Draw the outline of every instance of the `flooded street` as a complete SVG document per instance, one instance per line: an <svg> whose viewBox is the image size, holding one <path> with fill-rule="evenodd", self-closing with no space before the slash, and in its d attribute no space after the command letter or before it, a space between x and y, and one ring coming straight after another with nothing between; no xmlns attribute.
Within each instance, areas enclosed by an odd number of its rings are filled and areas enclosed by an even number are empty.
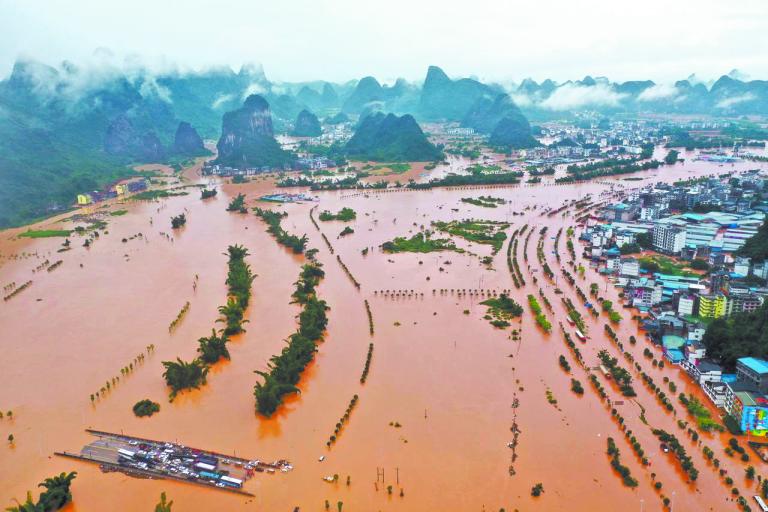
<svg viewBox="0 0 768 512"><path fill-rule="evenodd" d="M180 510L323 511L326 499L334 510L340 500L345 511L651 510L662 510L660 494L671 498L673 510L737 510L728 489L694 442L675 423L687 413L671 392L676 415L665 411L635 369L603 331L607 315L593 319L560 271L565 267L585 293L596 282L602 296L618 303L618 292L587 265L575 235L577 262L588 268L583 279L570 267L564 231L576 226L574 206L552 217L542 212L590 196L593 203L613 200L607 191L768 166L748 161L725 166L695 160L689 152L685 163L589 183L554 185L550 175L541 184L460 189L313 192L319 201L278 205L258 201L258 196L275 191L271 181L258 179L244 185L220 185L218 197L201 201L198 188L188 188L189 195L109 206L110 211L129 210L125 215L106 216L107 230L87 249L81 236L71 236L73 249L58 254L63 238L16 239L19 229L0 232L0 286L32 280L32 286L0 305L1 376L0 410L13 410L13 419L0 419L0 438L14 434L15 444L0 446L0 498L5 507L52 473L78 471L72 490L75 501L64 510L152 510L163 490ZM177 442L253 459L288 459L296 469L284 474L257 474L244 486L253 499L173 481L134 479L118 473L102 474L97 466L55 457L53 451L77 451L90 440L86 428ZM278 354L295 328L299 306L289 302L304 258L277 244L256 215L226 212L227 203L238 193L246 193L246 206L278 209L289 213L281 224L288 233L307 236L326 272L317 294L330 305L328 331L313 361L301 376L299 394L290 397L271 420L256 415L253 387L272 356ZM217 327L218 307L226 302L227 245L247 246L255 279L244 332L229 343L231 360L214 364L204 387L182 393L170 404L161 361L195 358L198 339ZM524 236L519 236L518 260L527 285L516 290L506 263L507 241L488 268L479 258L491 255L490 246L455 240L466 252L384 254L378 246L398 236L410 237L434 222L468 218L508 221L508 235L528 224L527 262L523 261ZM588 368L598 366L597 351L605 349L632 373L637 398L616 406L651 462L644 467L562 338L560 323L571 333L556 287L573 301L588 326L590 340L579 347ZM619 310L624 319L615 330L627 351L660 386L665 375L683 391L704 397L677 367L656 368L642 355L645 347L656 351L631 319L634 310ZM509 329L496 329L485 319L487 290L508 290L526 312ZM679 437L700 472L697 482L688 484L675 458L662 452L650 428L661 428ZM347 222L317 222L335 251L332 255L309 216L313 207L334 212L346 206L357 211L353 235L337 237ZM745 495L749 490L742 463L722 453L729 435L702 435ZM552 303L550 334L536 326L526 296L540 291ZM606 454L606 438L613 437L638 486L625 488ZM354 394L360 399L334 446L325 443ZM145 397L160 403L161 411L149 419L133 416L132 405ZM92 402L90 397L142 353L145 358L113 387ZM490 195L508 200L496 209L461 203L460 198ZM535 251L544 226L543 250L558 282L546 279ZM414 165L409 172L386 180L426 179L424 165ZM366 384L359 382L370 344L375 344ZM611 399L623 400L616 386L597 374ZM171 231L170 217L185 212L187 226ZM168 327L188 300L191 308L171 333ZM33 270L45 260L64 262L52 272ZM338 255L361 285L359 291L336 260ZM515 422L519 431L515 461L510 446ZM571 392L571 377L584 385L583 397ZM364 300L370 303L375 331L371 336ZM557 363L561 354L571 363L570 376ZM542 482L544 494L532 498L531 487ZM557 262L553 239L562 228ZM458 294L459 289L486 290L477 294ZM509 338L513 329L521 329L520 341ZM438 167L429 176L443 176L448 170ZM451 156L450 169L464 165ZM322 481L338 473L338 482Z"/></svg>

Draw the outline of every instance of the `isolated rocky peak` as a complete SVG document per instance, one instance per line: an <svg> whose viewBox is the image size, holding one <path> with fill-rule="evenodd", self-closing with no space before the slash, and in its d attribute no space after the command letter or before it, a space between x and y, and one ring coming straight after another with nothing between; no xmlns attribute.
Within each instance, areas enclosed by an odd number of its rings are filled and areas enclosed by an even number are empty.
<svg viewBox="0 0 768 512"><path fill-rule="evenodd" d="M190 123L181 121L179 124L175 135L174 144L174 149L176 153L183 154L195 154L205 149L202 138L199 135L195 128L190 125Z"/></svg>

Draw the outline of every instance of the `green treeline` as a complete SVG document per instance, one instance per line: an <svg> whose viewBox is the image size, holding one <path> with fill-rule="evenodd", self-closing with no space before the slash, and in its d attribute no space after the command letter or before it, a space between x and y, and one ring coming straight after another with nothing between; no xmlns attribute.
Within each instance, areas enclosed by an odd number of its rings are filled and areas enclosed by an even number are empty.
<svg viewBox="0 0 768 512"><path fill-rule="evenodd" d="M239 245L228 246L227 254L229 258L228 265L229 269L226 281L228 288L228 296L226 305L219 307L219 312L223 317L216 321L225 323L225 327L219 336L213 328L210 337L201 337L198 341L199 345L198 349L199 357L187 363L179 358L175 361L166 361L162 363L165 369L163 376L172 391L170 395L171 400L183 389L197 388L205 384L210 365L214 364L222 358L229 359L230 355L226 346L231 335L240 333L244 331L242 325L248 321L242 318L249 302L252 282L255 277L245 259L249 254L246 248Z"/></svg>
<svg viewBox="0 0 768 512"><path fill-rule="evenodd" d="M622 478L624 485L631 487L636 487L638 484L637 480L631 476L630 469L622 464L620 461L620 453L612 437L607 437L607 453L611 459L611 465L613 469L617 471Z"/></svg>
<svg viewBox="0 0 768 512"><path fill-rule="evenodd" d="M278 212L262 209L258 207L254 209L255 214L267 223L268 227L268 232L274 236L278 243L292 249L295 254L299 254L303 253L309 240L305 234L300 237L287 233L280 225L283 218L288 215L284 212Z"/></svg>
<svg viewBox="0 0 768 512"><path fill-rule="evenodd" d="M228 296L227 305L219 307L219 311L225 318L218 320L227 324L223 332L227 336L243 332L242 324L248 321L243 320L244 312L248 305L251 292L251 284L255 277L245 259L249 255L247 249L238 245L228 247L229 260L228 265L229 269L226 281L228 288Z"/></svg>
<svg viewBox="0 0 768 512"><path fill-rule="evenodd" d="M442 178L434 179L424 183L418 183L412 180L408 183L407 187L415 190L428 189L439 187L445 187L475 185L517 184L520 184L520 179L524 176L524 172L509 172L507 173L488 174L480 173L476 173L465 175L450 174Z"/></svg>
<svg viewBox="0 0 768 512"><path fill-rule="evenodd" d="M51 512L59 510L72 501L72 495L70 489L71 483L77 477L77 472L63 473L46 479L37 486L46 489L40 494L37 503L32 498L32 493L28 492L24 503L17 503L17 506L4 509L9 512Z"/></svg>
<svg viewBox="0 0 768 512"><path fill-rule="evenodd" d="M236 196L229 204L226 211L243 213L247 213L247 210L245 206L245 195L241 193Z"/></svg>
<svg viewBox="0 0 768 512"><path fill-rule="evenodd" d="M303 306L299 316L299 329L289 337L280 355L271 357L267 372L256 371L265 381L256 384L254 391L257 412L267 417L271 416L282 403L284 395L298 391L296 386L305 367L313 360L317 347L317 343L322 339L327 323L327 304L316 296L316 287L325 274L321 263L313 259L303 266L293 294L293 302Z"/></svg>
<svg viewBox="0 0 768 512"><path fill-rule="evenodd" d="M529 304L530 308L534 314L537 323L544 331L549 332L551 331L551 324L543 312L541 307L534 295L529 294L527 297Z"/></svg>
<svg viewBox="0 0 768 512"><path fill-rule="evenodd" d="M729 368L734 368L738 358L752 356L750 357L764 358L768 357L768 302L759 309L753 312L738 313L728 318L718 318L709 325L702 340L702 344L706 347L708 355L721 361L723 365Z"/></svg>
<svg viewBox="0 0 768 512"><path fill-rule="evenodd" d="M652 160L640 163L635 160L630 161L614 159L611 159L583 165L571 165L567 167L568 176L556 179L555 183L566 183L591 179L601 177L626 174L653 169L660 167L662 163L656 160Z"/></svg>

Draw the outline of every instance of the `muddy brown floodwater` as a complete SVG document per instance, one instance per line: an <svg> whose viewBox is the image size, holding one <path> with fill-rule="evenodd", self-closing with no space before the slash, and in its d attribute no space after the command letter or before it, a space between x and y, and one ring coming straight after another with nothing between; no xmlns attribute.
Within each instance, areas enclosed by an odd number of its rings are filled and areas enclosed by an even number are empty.
<svg viewBox="0 0 768 512"><path fill-rule="evenodd" d="M328 274L317 289L330 306L328 332L314 360L301 377L300 390L269 420L255 415L253 389L257 376L295 328L297 307L288 303L303 259L275 243L258 217L225 212L229 198L242 191L252 208L260 195L274 189L269 179L241 185L221 185L218 197L201 202L198 191L160 201L110 205L109 210L128 209L126 215L108 217L108 232L86 249L75 235L72 251L57 253L63 239L16 240L17 229L0 233L0 285L33 281L30 287L0 306L1 375L0 410L13 410L13 419L0 419L0 438L13 434L16 443L0 445L0 505L9 505L54 472L77 470L70 510L151 510L164 490L180 510L324 510L325 499L346 511L397 510L661 510L661 494L653 489L653 472L676 510L737 510L728 490L696 446L675 423L687 414L675 399L677 417L665 412L603 331L606 316L593 321L559 271L568 259L564 235L559 246L563 264L556 262L552 236L574 223L572 207L564 215L542 216L541 211L590 194L596 202L613 187L617 192L650 183L761 167L753 162L726 166L690 161L639 175L643 181L608 179L584 184L378 192L343 191L318 193L318 202L282 205L286 231L307 234ZM288 474L258 475L245 485L256 497L246 498L178 482L134 479L117 473L102 474L96 466L55 457L53 451L77 451L90 440L85 427L177 442L263 460L289 459L296 468ZM256 275L246 331L230 343L231 361L214 365L206 385L168 402L161 361L194 358L198 339L216 325L217 307L225 302L226 249L229 244L246 245ZM638 398L618 407L652 463L644 468L564 343L557 326L567 315L536 259L537 232L545 225L544 251L562 290L579 307L589 326L590 341L581 348L588 366L595 366L599 349L605 348L633 373ZM509 233L527 224L534 228L524 263L522 238L517 252L527 286L515 290L506 263L506 246L493 258L492 270L479 263L490 247L458 241L469 253L383 254L377 246L396 236L408 236L433 221L470 217L510 221ZM511 329L496 330L484 318L483 296L433 293L433 289L512 289L512 296L524 306L521 341L510 340ZM686 391L701 395L676 368L655 369L641 354L648 343L622 309L625 318L617 332L629 352L659 384L666 375ZM642 405L648 424L679 436L701 473L696 483L687 483L675 460L663 453L640 416ZM308 215L315 204L320 209L354 208L358 215L352 235L337 239L343 222L318 223L337 252L332 256ZM528 311L526 295L541 288L552 304L553 333L543 334ZM702 436L745 494L749 493L743 465L722 453L725 436ZM613 437L639 486L625 488L605 455L607 437ZM143 351L145 358L134 371L94 403L88 398ZM325 442L354 394L361 397L338 441L328 450ZM146 397L162 403L160 413L144 420L133 416L131 405ZM483 208L460 202L461 197L489 194L510 201L499 208ZM617 300L616 291L591 270L576 283L585 291L598 282L603 296ZM375 347L366 384L359 382L370 342ZM169 217L186 211L188 225L172 233ZM188 300L191 309L170 335L167 327ZM31 272L44 260L64 262L55 271ZM338 254L362 286L357 290L335 259ZM510 448L514 417L519 429L516 461ZM581 398L570 391L571 376L580 380L586 391ZM364 301L370 301L376 335L370 336ZM388 296L377 290L414 290L414 295ZM570 376L557 363L561 353L572 363ZM602 381L611 398L622 398L610 382ZM543 496L531 498L531 487L542 482ZM408 177L423 178L423 166L415 166ZM323 476L339 474L339 483L325 483ZM626 342L631 333L639 338L636 347ZM49 219L39 226L65 226ZM546 401L548 389L558 404Z"/></svg>

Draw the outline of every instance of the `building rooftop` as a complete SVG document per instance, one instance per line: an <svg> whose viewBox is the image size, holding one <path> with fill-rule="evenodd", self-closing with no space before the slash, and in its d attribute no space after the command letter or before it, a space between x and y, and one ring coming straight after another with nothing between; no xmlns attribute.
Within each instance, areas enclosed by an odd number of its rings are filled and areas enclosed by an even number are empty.
<svg viewBox="0 0 768 512"><path fill-rule="evenodd" d="M750 357L738 358L738 363L742 364L751 370L759 374L768 374L768 361L756 358Z"/></svg>

